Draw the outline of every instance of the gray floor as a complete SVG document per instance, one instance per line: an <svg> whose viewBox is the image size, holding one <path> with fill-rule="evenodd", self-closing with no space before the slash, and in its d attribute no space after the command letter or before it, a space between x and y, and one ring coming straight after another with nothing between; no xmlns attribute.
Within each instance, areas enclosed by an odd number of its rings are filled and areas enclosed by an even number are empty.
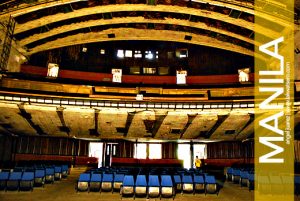
<svg viewBox="0 0 300 201"><path fill-rule="evenodd" d="M53 184L49 184L45 185L45 188L34 188L34 192L28 192L0 191L0 201L43 201L78 201L85 200L89 201L94 200L120 200L120 197L118 193L110 194L112 193L101 193L103 194L92 192L88 193L86 192L82 192L76 193L74 189L75 182L81 172L84 172L85 168L75 168L77 169L72 169L71 174L65 179L58 181ZM247 188L243 187L244 188L239 187L237 184L233 184L229 182L226 182L223 187L220 191L219 195L213 195L195 194L197 195L185 194L183 195L177 194L175 200L180 201L197 200L214 201L212 200L225 201L254 201L254 191L249 192ZM133 198L122 198L126 201L129 200L133 201ZM137 201L142 200L148 200L145 198L136 198ZM300 201L300 196L295 198L295 201ZM149 200L159 200L159 198L154 199ZM164 200L173 200L171 199L161 199Z"/></svg>

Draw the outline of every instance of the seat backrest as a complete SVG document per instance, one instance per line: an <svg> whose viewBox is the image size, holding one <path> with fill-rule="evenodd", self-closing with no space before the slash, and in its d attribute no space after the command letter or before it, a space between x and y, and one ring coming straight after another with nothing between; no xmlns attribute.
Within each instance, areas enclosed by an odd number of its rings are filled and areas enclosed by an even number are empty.
<svg viewBox="0 0 300 201"><path fill-rule="evenodd" d="M49 174L54 174L54 168L50 167L48 167L45 169L46 171L47 176Z"/></svg>
<svg viewBox="0 0 300 201"><path fill-rule="evenodd" d="M248 174L248 180L250 181L254 181L254 174Z"/></svg>
<svg viewBox="0 0 300 201"><path fill-rule="evenodd" d="M174 182L177 183L181 183L181 179L180 175L173 175Z"/></svg>
<svg viewBox="0 0 300 201"><path fill-rule="evenodd" d="M161 186L164 187L172 187L173 185L172 179L170 175L161 175Z"/></svg>
<svg viewBox="0 0 300 201"><path fill-rule="evenodd" d="M241 171L240 174L241 177L244 178L248 178L248 171Z"/></svg>
<svg viewBox="0 0 300 201"><path fill-rule="evenodd" d="M239 176L241 171L238 169L233 169L233 170L232 174L235 175Z"/></svg>
<svg viewBox="0 0 300 201"><path fill-rule="evenodd" d="M46 176L45 175L45 170L41 169L36 169L35 172L35 177L38 178Z"/></svg>
<svg viewBox="0 0 300 201"><path fill-rule="evenodd" d="M123 182L124 176L124 174L115 174L114 178L114 182Z"/></svg>
<svg viewBox="0 0 300 201"><path fill-rule="evenodd" d="M145 175L137 175L136 182L136 184L134 185L139 186L143 186L141 187L147 186L146 177Z"/></svg>
<svg viewBox="0 0 300 201"><path fill-rule="evenodd" d="M149 177L148 186L153 187L159 187L160 185L160 184L159 180L158 175L149 175Z"/></svg>
<svg viewBox="0 0 300 201"><path fill-rule="evenodd" d="M68 165L62 165L62 171L68 171Z"/></svg>
<svg viewBox="0 0 300 201"><path fill-rule="evenodd" d="M269 184L270 182L269 181L269 177L265 175L258 175L257 180L258 178L259 183L264 184Z"/></svg>
<svg viewBox="0 0 300 201"><path fill-rule="evenodd" d="M110 174L104 173L102 178L102 182L113 182L113 174L108 173Z"/></svg>
<svg viewBox="0 0 300 201"><path fill-rule="evenodd" d="M183 175L182 182L182 183L187 184L192 184L193 182L192 176L190 175Z"/></svg>
<svg viewBox="0 0 300 201"><path fill-rule="evenodd" d="M273 184L282 184L282 181L280 176L274 175L272 176L270 176L270 182Z"/></svg>
<svg viewBox="0 0 300 201"><path fill-rule="evenodd" d="M90 181L95 182L101 182L102 180L102 175L98 173L93 173L91 176L91 177Z"/></svg>
<svg viewBox="0 0 300 201"><path fill-rule="evenodd" d="M123 181L123 186L134 186L134 180L133 175L125 175Z"/></svg>
<svg viewBox="0 0 300 201"><path fill-rule="evenodd" d="M208 174L205 178L205 183L208 184L216 184L216 181L214 176L210 175L208 177Z"/></svg>
<svg viewBox="0 0 300 201"><path fill-rule="evenodd" d="M62 171L62 167L60 166L55 166L54 169L55 169L55 173L61 173Z"/></svg>
<svg viewBox="0 0 300 201"><path fill-rule="evenodd" d="M21 180L22 176L22 172L11 172L9 178L9 180Z"/></svg>
<svg viewBox="0 0 300 201"><path fill-rule="evenodd" d="M81 173L79 177L79 180L77 181L82 182L89 182L90 180L90 174L88 173Z"/></svg>
<svg viewBox="0 0 300 201"><path fill-rule="evenodd" d="M34 180L34 172L24 172L22 176L22 179L20 180L26 180L26 181L30 180Z"/></svg>
<svg viewBox="0 0 300 201"><path fill-rule="evenodd" d="M300 176L295 176L294 179L295 184L300 184Z"/></svg>
<svg viewBox="0 0 300 201"><path fill-rule="evenodd" d="M232 174L233 172L233 168L228 168L227 171L228 174Z"/></svg>
<svg viewBox="0 0 300 201"><path fill-rule="evenodd" d="M10 173L8 172L0 172L0 180L8 180L9 176Z"/></svg>
<svg viewBox="0 0 300 201"><path fill-rule="evenodd" d="M194 183L199 183L203 184L204 183L204 179L202 175L194 175Z"/></svg>

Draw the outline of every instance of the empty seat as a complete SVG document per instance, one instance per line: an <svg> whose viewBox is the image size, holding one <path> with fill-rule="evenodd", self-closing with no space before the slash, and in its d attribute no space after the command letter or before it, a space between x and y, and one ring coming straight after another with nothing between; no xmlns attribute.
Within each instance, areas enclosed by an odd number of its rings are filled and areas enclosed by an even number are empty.
<svg viewBox="0 0 300 201"><path fill-rule="evenodd" d="M69 170L68 165L62 165L62 177L65 178L68 176L69 172Z"/></svg>
<svg viewBox="0 0 300 201"><path fill-rule="evenodd" d="M79 191L87 191L89 190L90 174L88 173L81 173L77 182L76 189L77 193Z"/></svg>
<svg viewBox="0 0 300 201"><path fill-rule="evenodd" d="M209 176L209 175L205 177L205 194L208 193L217 193L218 195L218 187L214 176Z"/></svg>
<svg viewBox="0 0 300 201"><path fill-rule="evenodd" d="M249 191L254 190L254 174L252 173L248 173L248 181L247 185L249 189Z"/></svg>
<svg viewBox="0 0 300 201"><path fill-rule="evenodd" d="M114 178L113 187L114 190L119 191L123 182L124 176L124 174L115 174Z"/></svg>
<svg viewBox="0 0 300 201"><path fill-rule="evenodd" d="M240 185L243 186L247 186L248 180L248 172L246 171L241 171L240 174Z"/></svg>
<svg viewBox="0 0 300 201"><path fill-rule="evenodd" d="M194 175L194 192L199 191L197 192L202 191L204 192L205 190L205 184L204 179L202 175Z"/></svg>
<svg viewBox="0 0 300 201"><path fill-rule="evenodd" d="M173 197L174 200L175 192L175 191L171 176L169 175L161 175L161 197Z"/></svg>
<svg viewBox="0 0 300 201"><path fill-rule="evenodd" d="M133 175L125 175L123 181L122 185L121 186L120 192L121 196L121 199L124 195L126 196L135 194L134 193L134 179Z"/></svg>
<svg viewBox="0 0 300 201"><path fill-rule="evenodd" d="M194 192L194 188L192 176L190 175L183 175L182 180L183 188L183 192L192 193Z"/></svg>
<svg viewBox="0 0 300 201"><path fill-rule="evenodd" d="M137 175L135 186L135 197L136 195L139 196L146 196L147 192L147 187L146 176L144 175Z"/></svg>
<svg viewBox="0 0 300 201"><path fill-rule="evenodd" d="M263 194L267 194L271 193L271 189L269 177L265 175L258 175L257 178L257 189L259 192Z"/></svg>
<svg viewBox="0 0 300 201"><path fill-rule="evenodd" d="M62 177L62 167L60 166L56 166L54 167L54 171L55 175L54 173L54 179L56 180L60 180Z"/></svg>
<svg viewBox="0 0 300 201"><path fill-rule="evenodd" d="M34 185L37 186L44 186L45 182L45 175L46 177L45 173L45 169L36 169L34 173Z"/></svg>
<svg viewBox="0 0 300 201"><path fill-rule="evenodd" d="M34 172L24 172L22 175L19 186L20 186L20 190L29 190L33 191L34 181Z"/></svg>
<svg viewBox="0 0 300 201"><path fill-rule="evenodd" d="M108 191L106 192L112 191L113 187L113 174L108 173L110 174L108 174L104 173L102 179L101 188L100 192L103 191Z"/></svg>
<svg viewBox="0 0 300 201"><path fill-rule="evenodd" d="M10 172L0 172L0 190L5 190L7 185L7 180L8 182Z"/></svg>
<svg viewBox="0 0 300 201"><path fill-rule="evenodd" d="M269 176L270 181L271 185L272 194L282 194L284 190L282 181L280 176L276 175L271 175L273 176Z"/></svg>
<svg viewBox="0 0 300 201"><path fill-rule="evenodd" d="M295 194L298 196L300 192L300 176L295 176L294 180L295 190Z"/></svg>
<svg viewBox="0 0 300 201"><path fill-rule="evenodd" d="M233 169L232 176L232 182L237 183L241 182L240 181L240 172L242 172L238 169Z"/></svg>
<svg viewBox="0 0 300 201"><path fill-rule="evenodd" d="M101 188L102 176L100 173L92 173L89 184L89 190L92 191L98 191L96 192L100 191Z"/></svg>
<svg viewBox="0 0 300 201"><path fill-rule="evenodd" d="M227 169L226 178L228 181L232 181L232 178L233 168L229 168Z"/></svg>
<svg viewBox="0 0 300 201"><path fill-rule="evenodd" d="M173 175L174 184L175 188L175 192L176 191L182 192L182 181L180 175Z"/></svg>
<svg viewBox="0 0 300 201"><path fill-rule="evenodd" d="M22 177L22 172L11 172L9 176L9 179L7 181L7 185L6 189L9 190L19 190L19 184Z"/></svg>
<svg viewBox="0 0 300 201"><path fill-rule="evenodd" d="M46 177L45 178L46 183L53 183L54 181L54 177L55 171L53 167L46 167L45 170Z"/></svg>
<svg viewBox="0 0 300 201"><path fill-rule="evenodd" d="M160 184L158 175L149 175L148 188L148 196L151 197L158 197L160 194Z"/></svg>

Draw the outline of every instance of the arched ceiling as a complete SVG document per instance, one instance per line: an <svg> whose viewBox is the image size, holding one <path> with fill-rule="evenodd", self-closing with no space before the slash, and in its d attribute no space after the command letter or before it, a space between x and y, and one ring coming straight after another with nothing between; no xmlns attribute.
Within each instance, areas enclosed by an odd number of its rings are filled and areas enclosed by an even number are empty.
<svg viewBox="0 0 300 201"><path fill-rule="evenodd" d="M10 15L14 17L17 21L14 33L19 45L24 48L24 54L29 55L46 50L78 44L94 42L118 40L153 40L174 41L188 43L213 47L253 56L254 47L260 44L254 41L253 33L254 27L254 14L259 17L265 20L269 26L262 26L257 29L257 34L277 36L282 32L285 27L290 26L283 16L290 14L287 9L281 8L283 15L270 15L263 11L269 4L261 0L261 5L257 5L255 13L253 3L241 1L230 1L230 4L225 1L211 1L207 0L199 1L195 0L190 2L186 1L157 0L155 5L149 5L147 1L121 0L110 1L106 0L101 1L89 0L66 0L64 1L38 1L41 3L31 4L24 4L3 10L0 19L4 20ZM275 22L281 26L282 30L272 30L272 22ZM136 15L137 12L144 12L145 16ZM192 36L191 40L186 40L185 35ZM106 34L114 34L113 39Z"/></svg>

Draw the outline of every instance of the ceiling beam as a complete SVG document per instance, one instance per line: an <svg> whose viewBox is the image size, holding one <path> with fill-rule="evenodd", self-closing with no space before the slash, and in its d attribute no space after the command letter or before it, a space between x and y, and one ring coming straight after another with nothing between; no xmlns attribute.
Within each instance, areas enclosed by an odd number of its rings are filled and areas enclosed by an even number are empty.
<svg viewBox="0 0 300 201"><path fill-rule="evenodd" d="M146 40L167 41L187 43L206 46L217 48L230 51L235 52L246 55L253 56L254 52L253 51L234 44L222 41L208 36L193 34L185 32L172 31L168 30L157 30L126 28L119 28L115 29L111 29L105 30L101 32L95 32L85 33L69 36L45 43L41 45L34 47L27 52L28 55L43 51L74 45L89 43L109 41L130 40ZM192 36L192 40L185 40L186 35ZM108 37L108 34L112 34L116 34L114 38Z"/></svg>

